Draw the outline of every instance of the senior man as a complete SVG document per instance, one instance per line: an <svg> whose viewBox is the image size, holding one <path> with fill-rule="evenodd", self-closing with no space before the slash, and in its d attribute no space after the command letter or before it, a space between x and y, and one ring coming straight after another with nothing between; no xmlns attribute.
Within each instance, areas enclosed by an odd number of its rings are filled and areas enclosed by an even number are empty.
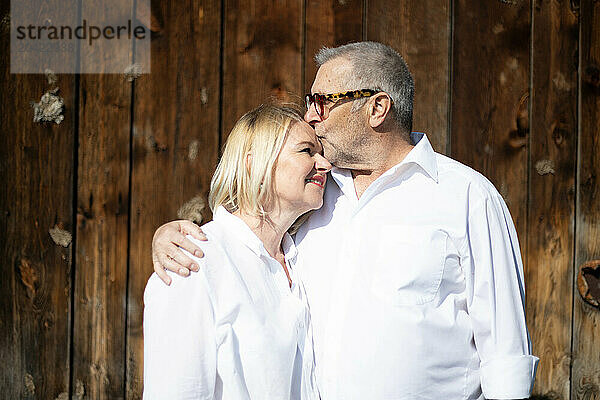
<svg viewBox="0 0 600 400"><path fill-rule="evenodd" d="M412 76L400 55L389 47L372 41L322 49L315 58L319 67L307 101L306 120L312 125L322 143L325 157L335 166L328 181L323 207L311 215L295 235L300 273L306 289L313 325L317 381L323 399L527 399L534 381L537 358L532 355L525 319L523 269L515 228L503 198L484 176L456 161L434 152L425 134L411 134L414 86ZM199 232L180 220L160 227L155 235L153 254L156 272L168 281L163 267L185 274L192 261L182 255L177 246L202 254L198 247L185 238L185 233Z"/></svg>

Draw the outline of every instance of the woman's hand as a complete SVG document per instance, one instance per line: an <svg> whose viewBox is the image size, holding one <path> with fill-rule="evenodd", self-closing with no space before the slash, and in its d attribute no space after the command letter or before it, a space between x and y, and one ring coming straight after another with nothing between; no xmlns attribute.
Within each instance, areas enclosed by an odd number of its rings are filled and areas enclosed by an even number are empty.
<svg viewBox="0 0 600 400"><path fill-rule="evenodd" d="M199 268L196 264L179 249L179 246L199 258L204 256L202 250L185 237L189 234L200 240L206 241L207 239L200 227L192 222L187 220L178 220L169 222L159 227L155 232L152 243L152 257L155 271L160 278L169 286L172 280L165 271L168 270L175 272L184 277L189 275L191 270L197 272Z"/></svg>

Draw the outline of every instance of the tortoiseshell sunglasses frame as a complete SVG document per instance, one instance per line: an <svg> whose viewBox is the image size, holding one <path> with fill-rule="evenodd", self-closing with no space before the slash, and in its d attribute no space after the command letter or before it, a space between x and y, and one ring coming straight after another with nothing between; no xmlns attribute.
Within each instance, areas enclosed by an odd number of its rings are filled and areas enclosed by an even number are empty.
<svg viewBox="0 0 600 400"><path fill-rule="evenodd" d="M313 103L315 104L315 109L320 118L324 120L325 108L325 104L327 101L336 102L343 99L357 99L372 96L381 91L370 89L362 89L330 94L318 94L320 93L310 94L310 93L305 95L305 105L308 110Z"/></svg>

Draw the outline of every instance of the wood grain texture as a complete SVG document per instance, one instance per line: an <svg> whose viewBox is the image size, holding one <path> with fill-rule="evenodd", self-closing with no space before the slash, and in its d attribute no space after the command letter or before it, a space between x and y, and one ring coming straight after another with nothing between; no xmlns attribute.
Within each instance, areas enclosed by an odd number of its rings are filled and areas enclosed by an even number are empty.
<svg viewBox="0 0 600 400"><path fill-rule="evenodd" d="M9 2L0 2L0 109L0 176L6 188L0 191L0 267L5 276L0 282L0 358L5 366L0 373L0 397L14 399L65 399L71 386L73 398L141 399L143 384L143 291L151 271L151 240L156 227L175 218L182 205L197 196L205 201L220 145L240 115L271 97L297 100L309 89L315 74L314 54L322 45L335 46L365 38L392 45L406 58L416 81L414 130L426 131L437 151L447 153L487 175L506 199L517 227L525 263L528 321L535 354L541 358L534 390L538 399L600 399L599 311L582 301L573 282L580 265L600 257L600 161L600 4L598 0L425 1L336 0L166 1L152 0L152 8L135 10L152 21L150 74L140 76L132 85L122 75L59 75L57 84L50 84L43 75L11 75L9 69ZM62 123L34 123L31 103L56 86L66 105ZM131 13L132 0L111 11L115 13ZM66 54L63 62L76 64L75 54ZM58 8L58 0L48 0L43 7ZM75 21L78 9L63 7ZM32 17L44 16L44 10L31 10ZM200 214L207 221L212 214L205 208Z"/></svg>
<svg viewBox="0 0 600 400"><path fill-rule="evenodd" d="M459 0L454 3L453 84L452 101L451 152L452 157L472 167L489 178L503 196L509 208L520 239L522 255L526 254L527 220L527 153L528 133L527 98L529 90L530 1L506 2L474 2Z"/></svg>
<svg viewBox="0 0 600 400"><path fill-rule="evenodd" d="M304 2L300 0L282 0L278 1L260 0L225 0L223 79L222 137L225 139L236 121L246 112L273 97L280 100L302 102L302 46L303 32L302 9Z"/></svg>
<svg viewBox="0 0 600 400"><path fill-rule="evenodd" d="M75 284L74 291L73 384L83 386L86 397L97 399L120 399L124 398L125 358L125 312L129 210L130 117L131 93L131 84L124 75L106 74L83 74L80 83L80 101L77 202L77 238ZM110 7L100 10L93 6L82 5L82 17L93 21L102 18L120 21L130 19L133 2L111 1ZM124 41L104 41L91 46L82 45L82 70L86 70L85 61L87 52L120 51L111 58L122 58L125 65L131 63L131 43Z"/></svg>
<svg viewBox="0 0 600 400"><path fill-rule="evenodd" d="M74 165L73 148L75 132L74 119L77 108L75 101L76 83L73 75L58 75L56 84L49 84L45 76L10 74L9 2L0 2L0 85L0 177L3 187L0 191L0 305L0 358L2 365L0 372L0 397L7 399L53 399L61 393L68 394L69 386L70 301L72 246L70 239L74 226L72 213ZM64 120L58 124L33 122L34 111L31 103L39 102L43 94L56 87L60 88L58 95L64 99ZM75 66L75 54L70 52L62 59L66 65ZM60 7L58 1L49 1L47 7ZM30 10L34 22L39 10ZM75 9L73 15L64 15L67 20L77 14ZM56 233L53 240L49 230Z"/></svg>
<svg viewBox="0 0 600 400"><path fill-rule="evenodd" d="M86 394L98 399L112 399L123 398L124 368L125 297L127 273L127 244L129 189L128 185L129 165L129 129L130 85L121 75L83 75L81 79L79 154L77 204L77 237L75 286L74 369L74 381L82 383Z"/></svg>
<svg viewBox="0 0 600 400"><path fill-rule="evenodd" d="M580 11L580 74L579 78L580 88L580 113L579 150L577 178L577 203L575 275L580 265L587 261L600 258L600 186L597 181L600 176L600 102L600 24L600 1L582 0ZM600 310L585 303L575 289L573 324L573 348L571 380L571 399L600 399L600 336L597 331L600 324Z"/></svg>
<svg viewBox="0 0 600 400"><path fill-rule="evenodd" d="M451 10L449 0L419 0L401 1L369 0L367 7L367 39L384 43L396 49L403 57L407 63L415 81L415 94L413 120L413 130L426 133L434 149L442 153L447 153L449 102L449 81L450 53L449 49Z"/></svg>
<svg viewBox="0 0 600 400"><path fill-rule="evenodd" d="M533 12L532 83L530 129L530 161L529 210L526 267L528 325L533 345L533 352L540 358L534 393L569 399L570 384L569 380L570 360L573 276L573 249L575 206L575 164L577 148L577 79L578 21L569 1L552 2L534 1Z"/></svg>
<svg viewBox="0 0 600 400"><path fill-rule="evenodd" d="M335 0L322 1L316 0L307 0L305 11L305 32L304 67L304 93L309 93L317 70L313 57L321 47L333 47L362 40L363 34L363 0L347 0L343 1Z"/></svg>
<svg viewBox="0 0 600 400"><path fill-rule="evenodd" d="M143 362L143 345L142 328L144 287L153 269L151 257L151 243L154 230L164 223L177 218L177 211L185 203L197 195L206 200L211 177L217 162L219 142L219 116L220 40L221 10L219 2L186 0L174 2L152 1L152 13L160 24L151 41L152 60L151 74L142 76L135 82L132 184L132 201L127 340L127 399L140 399L142 392ZM202 213L206 221L212 217L207 207Z"/></svg>

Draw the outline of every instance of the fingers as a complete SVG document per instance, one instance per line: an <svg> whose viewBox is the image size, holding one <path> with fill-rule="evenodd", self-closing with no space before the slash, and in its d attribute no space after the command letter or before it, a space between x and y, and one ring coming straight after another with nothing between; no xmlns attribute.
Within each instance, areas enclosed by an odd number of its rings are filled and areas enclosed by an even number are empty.
<svg viewBox="0 0 600 400"><path fill-rule="evenodd" d="M181 243L171 244L167 247L165 246L164 254L166 259L170 261L169 266L176 266L173 268L166 268L172 271L178 273L183 276L187 276L190 270L197 272L199 269L198 265L190 258L181 251L177 246L179 246L193 254L194 250L190 251L189 246L197 247L190 241L184 237Z"/></svg>
<svg viewBox="0 0 600 400"><path fill-rule="evenodd" d="M155 259L153 259L154 271L165 284L170 285L171 283L171 279L168 275L165 269L164 269L159 261Z"/></svg>
<svg viewBox="0 0 600 400"><path fill-rule="evenodd" d="M206 241L207 237L199 226L192 222L187 220L180 220L180 228L181 232L185 235L190 234L195 238L202 241Z"/></svg>
<svg viewBox="0 0 600 400"><path fill-rule="evenodd" d="M166 236L167 241L163 243L156 243L156 254L164 253L173 259L183 267L196 271L198 270L198 266L194 264L193 260L178 249L182 248L195 256L200 258L204 255L201 249L188 239L183 233L177 232L169 232Z"/></svg>
<svg viewBox="0 0 600 400"><path fill-rule="evenodd" d="M160 278L164 282L168 285L170 285L172 281L171 277L168 276L167 270L175 272L184 277L188 276L190 273L188 269L180 266L176 261L165 255L159 255L157 259L153 259L154 269L157 274Z"/></svg>
<svg viewBox="0 0 600 400"><path fill-rule="evenodd" d="M159 259L160 263L164 269L174 272L184 277L190 275L189 268L183 266L169 256L165 254L159 255Z"/></svg>
<svg viewBox="0 0 600 400"><path fill-rule="evenodd" d="M186 237L184 236L180 243L177 243L178 246L186 250L190 253L199 258L203 258L204 254L200 248L192 242ZM195 264L192 265L193 261L186 256L179 252L185 259L189 260L189 263L181 262L179 264L186 266L191 265L192 270ZM179 258L176 258L178 261L179 263Z"/></svg>
<svg viewBox="0 0 600 400"><path fill-rule="evenodd" d="M203 257L204 255L203 251L186 237L188 234L199 240L205 241L207 240L206 236L203 232L199 226L190 221L184 220L179 221L179 231L181 236L172 233L172 242L199 258Z"/></svg>
<svg viewBox="0 0 600 400"><path fill-rule="evenodd" d="M194 261L187 256L173 243L161 245L160 249L155 250L154 254L164 269L177 273L182 276L188 276L190 269L197 271L198 267L194 262Z"/></svg>
<svg viewBox="0 0 600 400"><path fill-rule="evenodd" d="M204 254L201 249L186 237L187 233L200 240L207 240L200 227L190 221L184 220L180 220L167 223L158 228L154 234L152 246L152 254L154 269L158 276L169 286L172 280L167 273L167 270L175 272L184 277L189 275L191 270L197 272L200 268L193 260L181 251L179 246L200 259Z"/></svg>

